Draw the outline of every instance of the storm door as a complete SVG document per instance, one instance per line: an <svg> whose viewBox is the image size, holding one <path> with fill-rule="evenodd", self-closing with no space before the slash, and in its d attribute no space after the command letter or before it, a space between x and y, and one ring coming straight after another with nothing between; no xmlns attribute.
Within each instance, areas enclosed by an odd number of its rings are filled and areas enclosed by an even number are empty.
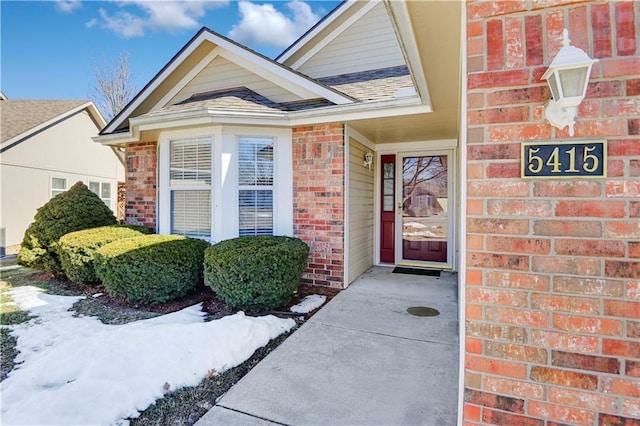
<svg viewBox="0 0 640 426"><path fill-rule="evenodd" d="M451 176L452 151L436 152L397 155L396 210L396 254L397 264L420 265L429 266L433 264L451 264L452 224L450 208L453 204Z"/></svg>

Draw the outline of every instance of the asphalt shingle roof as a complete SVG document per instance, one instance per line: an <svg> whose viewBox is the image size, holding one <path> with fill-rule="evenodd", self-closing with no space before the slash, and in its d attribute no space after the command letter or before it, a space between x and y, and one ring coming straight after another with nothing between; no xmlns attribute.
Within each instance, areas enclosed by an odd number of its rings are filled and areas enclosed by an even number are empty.
<svg viewBox="0 0 640 426"><path fill-rule="evenodd" d="M144 115L149 116L160 115L164 113L170 113L208 108L222 110L250 111L263 112L285 112L305 110L334 105L325 99L313 99L294 102L282 103L275 102L257 93L246 87L236 87L227 89L198 93L176 104L166 106L156 111ZM386 68L321 78L318 81L362 102L393 99L399 89L415 87L407 66L398 66Z"/></svg>
<svg viewBox="0 0 640 426"><path fill-rule="evenodd" d="M327 77L319 78L318 81L344 93L363 102L389 99L393 99L398 89L414 87L412 78L406 65L379 69Z"/></svg>
<svg viewBox="0 0 640 426"><path fill-rule="evenodd" d="M18 100L8 99L0 101L0 142L4 142L14 137L22 134L77 107L89 102L86 100Z"/></svg>
<svg viewBox="0 0 640 426"><path fill-rule="evenodd" d="M234 88L195 94L189 98L174 105L169 105L155 112L149 113L146 115L154 115L169 112L175 112L191 110L202 108L209 108L227 110L262 111L262 112L285 111L293 111L307 109L322 106L331 105L331 103L323 99L315 99L295 102L283 103L274 102L263 96L245 87Z"/></svg>

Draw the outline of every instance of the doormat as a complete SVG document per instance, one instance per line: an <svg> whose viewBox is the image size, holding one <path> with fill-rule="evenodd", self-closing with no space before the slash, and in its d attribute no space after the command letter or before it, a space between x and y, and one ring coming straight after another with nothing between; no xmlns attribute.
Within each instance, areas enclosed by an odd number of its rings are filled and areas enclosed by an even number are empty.
<svg viewBox="0 0 640 426"><path fill-rule="evenodd" d="M398 267L394 267L393 273L397 273L417 275L440 277L441 275L441 270L424 269L416 268Z"/></svg>

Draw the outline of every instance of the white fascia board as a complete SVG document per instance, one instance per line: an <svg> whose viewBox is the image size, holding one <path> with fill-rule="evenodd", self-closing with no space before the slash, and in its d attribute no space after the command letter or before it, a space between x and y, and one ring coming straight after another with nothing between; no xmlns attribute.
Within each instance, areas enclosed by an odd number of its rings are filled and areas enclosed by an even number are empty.
<svg viewBox="0 0 640 426"><path fill-rule="evenodd" d="M385 4L397 35L411 74L420 97L425 104L431 105L431 101L424 71L422 66L421 57L417 47L415 36L405 1L395 1L385 0Z"/></svg>
<svg viewBox="0 0 640 426"><path fill-rule="evenodd" d="M266 123L270 126L289 126L289 121L285 113L279 112L233 111L213 109L201 109L192 111L184 111L177 113L171 113L161 114L149 117L142 116L131 120L131 126L141 132L144 131L166 129L176 127L185 127L209 124L232 124L255 125L262 125Z"/></svg>
<svg viewBox="0 0 640 426"><path fill-rule="evenodd" d="M282 54L277 59L278 62L283 63L301 49L314 37L319 33L330 25L350 8L357 3L357 0L349 0L339 7L343 9L339 11L335 11L334 15L328 17L319 23L316 27L311 30L301 38L299 39Z"/></svg>
<svg viewBox="0 0 640 426"><path fill-rule="evenodd" d="M176 58L168 64L167 68L163 70L161 74L145 88L143 93L122 111L119 119L104 129L104 133L111 133L121 125L123 121L127 119L130 113L136 109L148 96L151 93L164 81L166 77L170 75L196 48L200 46L202 41L207 33L204 32L195 40Z"/></svg>
<svg viewBox="0 0 640 426"><path fill-rule="evenodd" d="M139 133L136 128L132 131L122 132L112 134L102 135L95 136L91 138L94 142L99 143L106 146L119 146L131 143L139 142Z"/></svg>
<svg viewBox="0 0 640 426"><path fill-rule="evenodd" d="M187 84L219 55L221 50L219 47L216 47L208 54L195 66L168 92L163 96L161 100L152 107L150 111L156 111L163 107L181 91Z"/></svg>
<svg viewBox="0 0 640 426"><path fill-rule="evenodd" d="M380 3L381 0L372 0L367 2L365 6L347 19L334 30L331 33L310 49L299 59L291 65L291 69L297 69L317 54L320 50L326 46L337 37L368 12ZM305 45L301 45L296 51L303 47ZM283 63L283 60L279 61ZM323 28L327 26L326 24Z"/></svg>
<svg viewBox="0 0 640 426"><path fill-rule="evenodd" d="M228 49L220 54L222 56L237 64L278 85L297 95L303 99L324 98L338 105L349 104L355 103L352 99L302 76L264 58L247 53L249 52Z"/></svg>
<svg viewBox="0 0 640 426"><path fill-rule="evenodd" d="M0 144L0 150L4 150L17 142L29 137L34 134L42 130L79 112L86 108L96 121L104 127L104 121L92 102L89 101L63 113L51 119L37 125L5 141Z"/></svg>
<svg viewBox="0 0 640 426"><path fill-rule="evenodd" d="M342 122L346 121L386 117L429 113L433 112L430 105L425 105L418 99L412 99L410 102L404 99L388 101L363 103L354 105L338 106L333 106L304 111L292 112L289 113L290 121L292 126L323 123L324 122Z"/></svg>
<svg viewBox="0 0 640 426"><path fill-rule="evenodd" d="M314 96L322 97L336 104L347 104L355 102L349 98L288 70L280 65L242 48L235 44L208 31L204 31L176 58L151 82L137 98L122 111L119 119L113 122L104 129L104 133L111 133L121 125L129 116L170 74L198 47L206 40L224 49L225 57L288 89L299 85L298 91L306 90ZM224 50L220 50L217 54L221 54Z"/></svg>

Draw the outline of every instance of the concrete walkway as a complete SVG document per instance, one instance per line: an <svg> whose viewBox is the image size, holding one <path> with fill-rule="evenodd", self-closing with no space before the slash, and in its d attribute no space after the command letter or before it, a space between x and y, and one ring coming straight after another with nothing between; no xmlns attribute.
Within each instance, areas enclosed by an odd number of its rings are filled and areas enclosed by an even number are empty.
<svg viewBox="0 0 640 426"><path fill-rule="evenodd" d="M266 425L275 423L289 425L456 425L457 414L458 359L457 288L456 276L443 272L440 278L392 273L392 268L375 267L367 272L325 306L265 358L219 400L214 408L201 418L196 426L229 425ZM440 316L422 317L407 314L407 307L424 306L438 309Z"/></svg>

